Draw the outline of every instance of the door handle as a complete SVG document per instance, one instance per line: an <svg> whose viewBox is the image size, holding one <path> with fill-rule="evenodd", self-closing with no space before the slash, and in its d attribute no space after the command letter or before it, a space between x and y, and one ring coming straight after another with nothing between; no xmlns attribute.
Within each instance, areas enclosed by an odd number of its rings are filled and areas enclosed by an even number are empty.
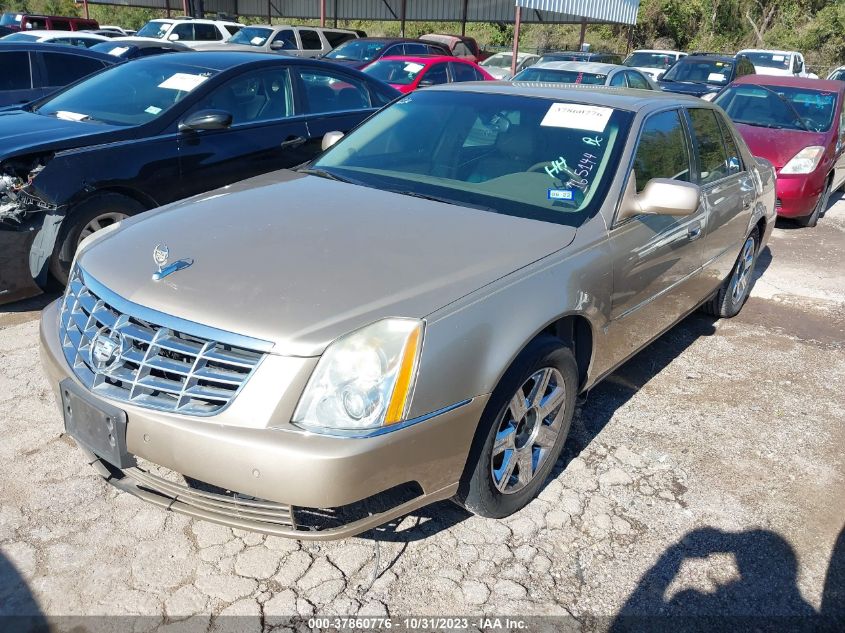
<svg viewBox="0 0 845 633"><path fill-rule="evenodd" d="M290 136L280 144L280 147L286 149L290 148L291 149L296 148L306 143L306 138L299 136Z"/></svg>
<svg viewBox="0 0 845 633"><path fill-rule="evenodd" d="M743 210L747 210L751 207L753 203L753 199L751 198L747 198L743 199Z"/></svg>
<svg viewBox="0 0 845 633"><path fill-rule="evenodd" d="M699 222L695 222L695 223L689 226L687 231L688 235L688 240L693 241L697 239L701 236L702 231L702 227Z"/></svg>

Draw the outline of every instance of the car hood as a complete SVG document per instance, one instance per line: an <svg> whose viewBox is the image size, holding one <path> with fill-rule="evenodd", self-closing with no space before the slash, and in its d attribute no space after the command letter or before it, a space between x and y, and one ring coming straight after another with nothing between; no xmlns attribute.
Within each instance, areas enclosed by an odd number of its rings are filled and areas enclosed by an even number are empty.
<svg viewBox="0 0 845 633"><path fill-rule="evenodd" d="M708 93L714 93L719 91L722 87L705 83L676 81L661 81L657 82L661 90L683 94L688 94L696 96L701 96Z"/></svg>
<svg viewBox="0 0 845 633"><path fill-rule="evenodd" d="M753 155L765 158L771 162L778 171L801 150L810 146L827 146L827 135L823 133L811 132L798 130L774 129L753 126L740 123L736 123L737 128L751 151Z"/></svg>
<svg viewBox="0 0 845 633"><path fill-rule="evenodd" d="M422 317L510 273L570 244L576 233L572 227L425 200L287 171L261 176L133 218L79 256L85 272L127 300L181 318L274 343L274 353L296 356L316 356L337 337L388 316ZM152 254L157 244L167 244L171 262L184 258L193 258L193 265L156 282Z"/></svg>
<svg viewBox="0 0 845 633"><path fill-rule="evenodd" d="M0 111L0 160L25 153L47 150L56 151L96 143L107 138L112 140L115 136L115 128L95 123L70 121L39 115L20 109Z"/></svg>

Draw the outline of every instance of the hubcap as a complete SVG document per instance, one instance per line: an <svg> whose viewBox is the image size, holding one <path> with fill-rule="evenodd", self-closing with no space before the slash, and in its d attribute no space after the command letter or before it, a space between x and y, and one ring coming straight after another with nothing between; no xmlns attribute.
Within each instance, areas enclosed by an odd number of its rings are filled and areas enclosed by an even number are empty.
<svg viewBox="0 0 845 633"><path fill-rule="evenodd" d="M95 217L84 226L80 234L79 241L80 242L93 233L106 227L126 219L129 215L119 212L107 212Z"/></svg>
<svg viewBox="0 0 845 633"><path fill-rule="evenodd" d="M524 382L511 399L501 417L492 451L491 474L495 487L504 494L511 494L520 490L532 481L558 439L564 414L564 405L566 393L562 374L555 368L548 367L537 371Z"/></svg>
<svg viewBox="0 0 845 633"><path fill-rule="evenodd" d="M744 298L749 289L755 257L755 240L750 236L746 241L744 245L733 276L731 297L734 303L737 303Z"/></svg>

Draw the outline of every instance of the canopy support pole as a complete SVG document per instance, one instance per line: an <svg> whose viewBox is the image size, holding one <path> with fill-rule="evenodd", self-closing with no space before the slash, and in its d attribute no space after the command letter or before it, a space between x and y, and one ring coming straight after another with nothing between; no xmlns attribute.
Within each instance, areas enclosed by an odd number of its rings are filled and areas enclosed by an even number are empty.
<svg viewBox="0 0 845 633"><path fill-rule="evenodd" d="M468 0L463 0L462 16L461 27L461 36L466 36L466 28L468 13Z"/></svg>
<svg viewBox="0 0 845 633"><path fill-rule="evenodd" d="M584 49L583 48L585 41L586 34L587 22L586 18L582 18L581 25L578 50L580 51Z"/></svg>
<svg viewBox="0 0 845 633"><path fill-rule="evenodd" d="M272 24L271 20L272 20L272 8L271 1L273 0L268 0L267 3L267 25Z"/></svg>
<svg viewBox="0 0 845 633"><path fill-rule="evenodd" d="M338 27L338 0L334 0L333 25L335 29Z"/></svg>
<svg viewBox="0 0 845 633"><path fill-rule="evenodd" d="M406 6L407 0L402 0L401 4L400 27L400 36L405 38L406 34L405 28L406 22Z"/></svg>
<svg viewBox="0 0 845 633"><path fill-rule="evenodd" d="M188 4L188 0L183 0L183 15L188 16L190 15L189 10ZM268 8L269 6L269 0L268 1Z"/></svg>
<svg viewBox="0 0 845 633"><path fill-rule="evenodd" d="M88 2L87 0L83 0L84 11L84 15L85 19L90 19Z"/></svg>
<svg viewBox="0 0 845 633"><path fill-rule="evenodd" d="M320 5L320 27L325 29L326 23L326 0L321 0Z"/></svg>
<svg viewBox="0 0 845 633"><path fill-rule="evenodd" d="M628 25L628 33L626 49L626 58L630 53L632 47L633 37L635 25Z"/></svg>
<svg viewBox="0 0 845 633"><path fill-rule="evenodd" d="M521 24L521 19L522 7L517 3L515 9L515 22L514 35L513 50L511 72L511 78L516 74L516 70L518 58L519 41Z"/></svg>

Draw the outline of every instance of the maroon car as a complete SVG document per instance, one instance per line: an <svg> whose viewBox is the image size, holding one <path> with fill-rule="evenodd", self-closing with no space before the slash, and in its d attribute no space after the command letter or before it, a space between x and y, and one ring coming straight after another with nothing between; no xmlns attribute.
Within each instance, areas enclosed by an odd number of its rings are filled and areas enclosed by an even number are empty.
<svg viewBox="0 0 845 633"><path fill-rule="evenodd" d="M820 216L826 209L830 194L845 183L845 115L842 110L845 97L845 82L791 77L768 76L755 74L739 78L724 90L715 101L730 116L754 155L772 161L777 173L777 211L780 216L790 218L804 226L815 226Z"/></svg>

